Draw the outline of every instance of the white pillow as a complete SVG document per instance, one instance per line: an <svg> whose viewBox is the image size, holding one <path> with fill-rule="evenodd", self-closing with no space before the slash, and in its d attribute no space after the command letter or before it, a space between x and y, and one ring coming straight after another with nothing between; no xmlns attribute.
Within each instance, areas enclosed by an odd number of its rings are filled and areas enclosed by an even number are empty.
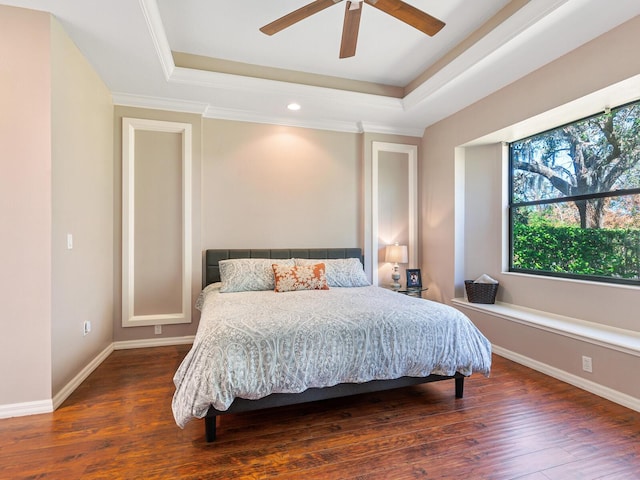
<svg viewBox="0 0 640 480"><path fill-rule="evenodd" d="M325 264L327 284L331 287L352 287L369 286L370 284L364 271L363 266L359 259L355 258L333 259L307 259L295 258L295 264L301 266L312 265L321 262Z"/></svg>
<svg viewBox="0 0 640 480"><path fill-rule="evenodd" d="M222 285L220 289L221 293L264 290L273 290L275 287L274 275L272 265L276 264L288 266L295 266L293 259L286 259L240 258L219 261L220 275Z"/></svg>

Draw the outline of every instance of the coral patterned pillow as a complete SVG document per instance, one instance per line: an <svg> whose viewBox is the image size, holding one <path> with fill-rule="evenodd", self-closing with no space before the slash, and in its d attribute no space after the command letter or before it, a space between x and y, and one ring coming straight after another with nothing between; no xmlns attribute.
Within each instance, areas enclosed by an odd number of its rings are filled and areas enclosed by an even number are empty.
<svg viewBox="0 0 640 480"><path fill-rule="evenodd" d="M302 290L328 290L329 288L327 284L325 272L325 266L322 262L317 264L302 266L290 266L275 264L272 265L275 279L275 292L282 292Z"/></svg>

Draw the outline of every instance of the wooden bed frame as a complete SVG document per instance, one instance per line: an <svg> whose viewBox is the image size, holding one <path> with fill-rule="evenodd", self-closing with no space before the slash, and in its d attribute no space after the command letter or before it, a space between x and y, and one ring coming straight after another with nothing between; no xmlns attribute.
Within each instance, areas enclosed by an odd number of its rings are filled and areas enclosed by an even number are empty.
<svg viewBox="0 0 640 480"><path fill-rule="evenodd" d="M275 407L297 404L364 393L369 393L425 383L453 379L455 383L455 398L462 398L464 387L464 375L457 373L452 376L430 375L426 377L406 377L390 380L376 380L359 384L354 383L342 384L324 388L310 388L300 393L276 393L260 399L254 400L236 398L229 408L224 411L219 411L211 406L205 417L205 436L207 442L213 442L216 438L216 420L219 415L252 411ZM225 259L240 258L266 258L281 259L298 258L319 259L358 258L363 263L362 252L360 248L332 248L328 249L218 249L206 250L204 254L203 277L203 288L208 284L220 281L220 276L218 262Z"/></svg>

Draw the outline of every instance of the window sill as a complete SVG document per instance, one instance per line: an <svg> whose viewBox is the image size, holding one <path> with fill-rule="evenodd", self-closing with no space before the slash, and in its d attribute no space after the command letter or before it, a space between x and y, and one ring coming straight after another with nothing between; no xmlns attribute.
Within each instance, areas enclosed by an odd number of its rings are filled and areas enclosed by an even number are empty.
<svg viewBox="0 0 640 480"><path fill-rule="evenodd" d="M493 304L484 304L470 303L464 298L456 298L451 301L455 306L491 315L528 326L571 338L636 356L640 356L640 332L613 327L538 310L500 302Z"/></svg>

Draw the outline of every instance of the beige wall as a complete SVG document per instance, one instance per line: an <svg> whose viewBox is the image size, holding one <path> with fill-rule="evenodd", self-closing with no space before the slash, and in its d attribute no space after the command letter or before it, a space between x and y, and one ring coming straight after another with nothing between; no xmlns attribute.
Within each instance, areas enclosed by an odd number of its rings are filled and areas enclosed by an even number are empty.
<svg viewBox="0 0 640 480"><path fill-rule="evenodd" d="M2 227L0 238L0 263L3 273L0 279L0 323L2 331L0 338L0 405L35 401L43 401L51 398L51 186L51 115L50 104L51 88L49 26L49 15L15 8L0 6L0 177L0 220Z"/></svg>
<svg viewBox="0 0 640 480"><path fill-rule="evenodd" d="M183 260L182 250L183 196L183 171L182 133L156 132L140 130L135 133L134 175L134 245L134 269L133 314L137 316L166 314L182 312Z"/></svg>
<svg viewBox="0 0 640 480"><path fill-rule="evenodd" d="M113 341L113 193L113 109L110 92L56 20L51 20L52 121L52 200L52 234L50 238L52 261L52 386L54 396L93 359ZM92 330L87 336L83 336L83 324L86 319L91 322ZM73 249L67 249L67 234L73 234Z"/></svg>
<svg viewBox="0 0 640 480"><path fill-rule="evenodd" d="M4 272L0 293L3 309L0 342L0 405L35 402L37 411L46 410L54 396L93 359L112 342L113 250L112 222L113 200L112 107L109 92L55 20L43 13L0 6L0 56L3 60L0 90L0 135L2 147L1 204L2 231L0 247ZM86 338L81 334L84 320L92 321L93 330ZM67 233L74 234L74 249L67 251Z"/></svg>
<svg viewBox="0 0 640 480"><path fill-rule="evenodd" d="M460 182L464 180L464 231L459 234L464 235L462 243L464 247L462 267L464 279L474 279L486 273L499 279L503 264L502 244L504 236L503 227L507 226L503 219L503 177L502 160L503 148L501 144L492 144L484 146L470 147L465 149L464 162L464 178L458 181L457 189L461 187ZM501 290L500 300L506 300Z"/></svg>
<svg viewBox="0 0 640 480"><path fill-rule="evenodd" d="M639 304L637 288L502 273L500 263L503 258L499 233L494 228L502 223L503 197L497 192L503 185L501 148L499 141L527 130L529 119L535 120L536 128L543 130L559 119L565 104L575 101L640 74L640 57L634 52L640 36L640 16L456 114L427 129L423 138L423 168L421 172L421 199L423 228L422 261L430 276L429 298L447 302L455 296L463 296L463 277L484 273L497 276L501 283L499 299L520 305L600 323L638 331L637 314ZM527 328L471 312L470 316L492 340L500 346L567 372L585 375L577 366L582 355L593 355L594 373L586 378L631 395L640 396L637 386L630 387L624 377L640 367L638 357L596 349L591 345L546 333L531 335ZM494 133L502 132L503 137L493 135L490 146L464 148ZM605 107L593 104L591 113Z"/></svg>
<svg viewBox="0 0 640 480"><path fill-rule="evenodd" d="M204 248L226 248L329 247L333 246L356 247L361 245L362 203L361 176L361 136L356 134L209 119L205 119L203 138L203 201L202 234Z"/></svg>

